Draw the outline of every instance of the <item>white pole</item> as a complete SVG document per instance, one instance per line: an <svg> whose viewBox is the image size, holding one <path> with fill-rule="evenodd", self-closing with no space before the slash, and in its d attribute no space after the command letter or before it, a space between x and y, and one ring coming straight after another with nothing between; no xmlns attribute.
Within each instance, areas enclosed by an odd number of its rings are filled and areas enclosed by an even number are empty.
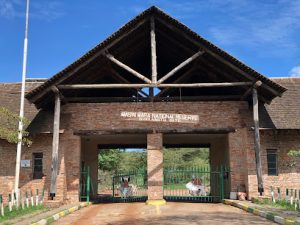
<svg viewBox="0 0 300 225"><path fill-rule="evenodd" d="M26 72L27 58L27 52L28 38L27 40L28 34L28 28L29 8L29 0L27 0L26 9L26 23L25 30L24 47L23 58L22 79L21 93L20 108L20 115L19 113L20 118L18 126L18 138L17 151L16 162L15 179L15 183L14 188L17 195L18 197L19 181L20 167L21 153L22 143L23 133L22 135L23 127L24 107L25 87Z"/></svg>

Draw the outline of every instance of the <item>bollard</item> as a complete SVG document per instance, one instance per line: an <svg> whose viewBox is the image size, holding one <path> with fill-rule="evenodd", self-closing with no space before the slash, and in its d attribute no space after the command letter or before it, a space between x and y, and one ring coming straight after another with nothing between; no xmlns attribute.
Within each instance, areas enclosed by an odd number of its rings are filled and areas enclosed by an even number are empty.
<svg viewBox="0 0 300 225"><path fill-rule="evenodd" d="M39 192L37 188L36 190L36 206L40 205L39 204Z"/></svg>
<svg viewBox="0 0 300 225"><path fill-rule="evenodd" d="M26 206L28 209L29 205L28 193L27 190L25 195L26 195L25 201L26 199Z"/></svg>
<svg viewBox="0 0 300 225"><path fill-rule="evenodd" d="M3 198L1 194L0 196L0 208L2 218L4 215L4 211Z"/></svg>
<svg viewBox="0 0 300 225"><path fill-rule="evenodd" d="M12 197L10 193L9 195L9 210L11 213L12 209Z"/></svg>
<svg viewBox="0 0 300 225"><path fill-rule="evenodd" d="M42 190L42 194L40 204L43 205L44 195L44 187Z"/></svg>
<svg viewBox="0 0 300 225"><path fill-rule="evenodd" d="M31 206L34 206L34 202L32 190L30 190L31 198L30 196L31 200Z"/></svg>

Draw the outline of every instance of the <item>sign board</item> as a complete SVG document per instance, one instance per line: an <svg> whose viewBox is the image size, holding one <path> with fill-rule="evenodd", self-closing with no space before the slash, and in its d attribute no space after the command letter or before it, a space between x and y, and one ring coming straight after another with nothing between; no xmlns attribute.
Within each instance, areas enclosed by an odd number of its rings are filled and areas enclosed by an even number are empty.
<svg viewBox="0 0 300 225"><path fill-rule="evenodd" d="M21 166L22 168L26 168L30 167L30 160L21 160Z"/></svg>
<svg viewBox="0 0 300 225"><path fill-rule="evenodd" d="M121 118L123 118L127 120L142 121L161 122L180 123L198 123L199 121L199 115L183 114L164 113L144 112L125 111L121 111Z"/></svg>

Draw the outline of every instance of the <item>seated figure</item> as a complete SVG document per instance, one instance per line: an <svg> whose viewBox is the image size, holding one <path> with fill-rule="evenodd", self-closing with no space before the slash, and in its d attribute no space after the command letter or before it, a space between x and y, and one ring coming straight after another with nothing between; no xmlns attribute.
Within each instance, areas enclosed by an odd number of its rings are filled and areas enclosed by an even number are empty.
<svg viewBox="0 0 300 225"><path fill-rule="evenodd" d="M202 179L200 178L198 178L193 175L192 178L192 180L186 184L186 188L189 190L189 194L193 196L206 196L205 187L202 183Z"/></svg>

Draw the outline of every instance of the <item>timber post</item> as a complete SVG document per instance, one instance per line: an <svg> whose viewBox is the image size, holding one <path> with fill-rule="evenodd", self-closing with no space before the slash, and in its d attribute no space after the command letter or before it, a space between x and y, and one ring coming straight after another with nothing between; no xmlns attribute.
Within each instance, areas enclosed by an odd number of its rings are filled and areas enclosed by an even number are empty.
<svg viewBox="0 0 300 225"><path fill-rule="evenodd" d="M260 150L260 141L259 122L258 103L257 85L254 85L252 92L253 102L253 121L254 119L255 144L254 149L255 147L255 153L256 167L258 186L258 191L260 194L261 197L264 191L262 173L261 159Z"/></svg>
<svg viewBox="0 0 300 225"><path fill-rule="evenodd" d="M152 16L150 20L150 30L151 48L151 78L152 84L156 84L157 82L157 60L156 45L156 41L155 26L154 17ZM154 92L153 87L150 87L149 90L149 94L153 102Z"/></svg>
<svg viewBox="0 0 300 225"><path fill-rule="evenodd" d="M52 151L52 155L51 174L50 195L50 199L53 200L55 196L56 192L56 182L58 170L58 155L59 141L59 137L60 117L60 107L61 105L60 96L58 92L55 92L55 97L54 116L53 132Z"/></svg>

